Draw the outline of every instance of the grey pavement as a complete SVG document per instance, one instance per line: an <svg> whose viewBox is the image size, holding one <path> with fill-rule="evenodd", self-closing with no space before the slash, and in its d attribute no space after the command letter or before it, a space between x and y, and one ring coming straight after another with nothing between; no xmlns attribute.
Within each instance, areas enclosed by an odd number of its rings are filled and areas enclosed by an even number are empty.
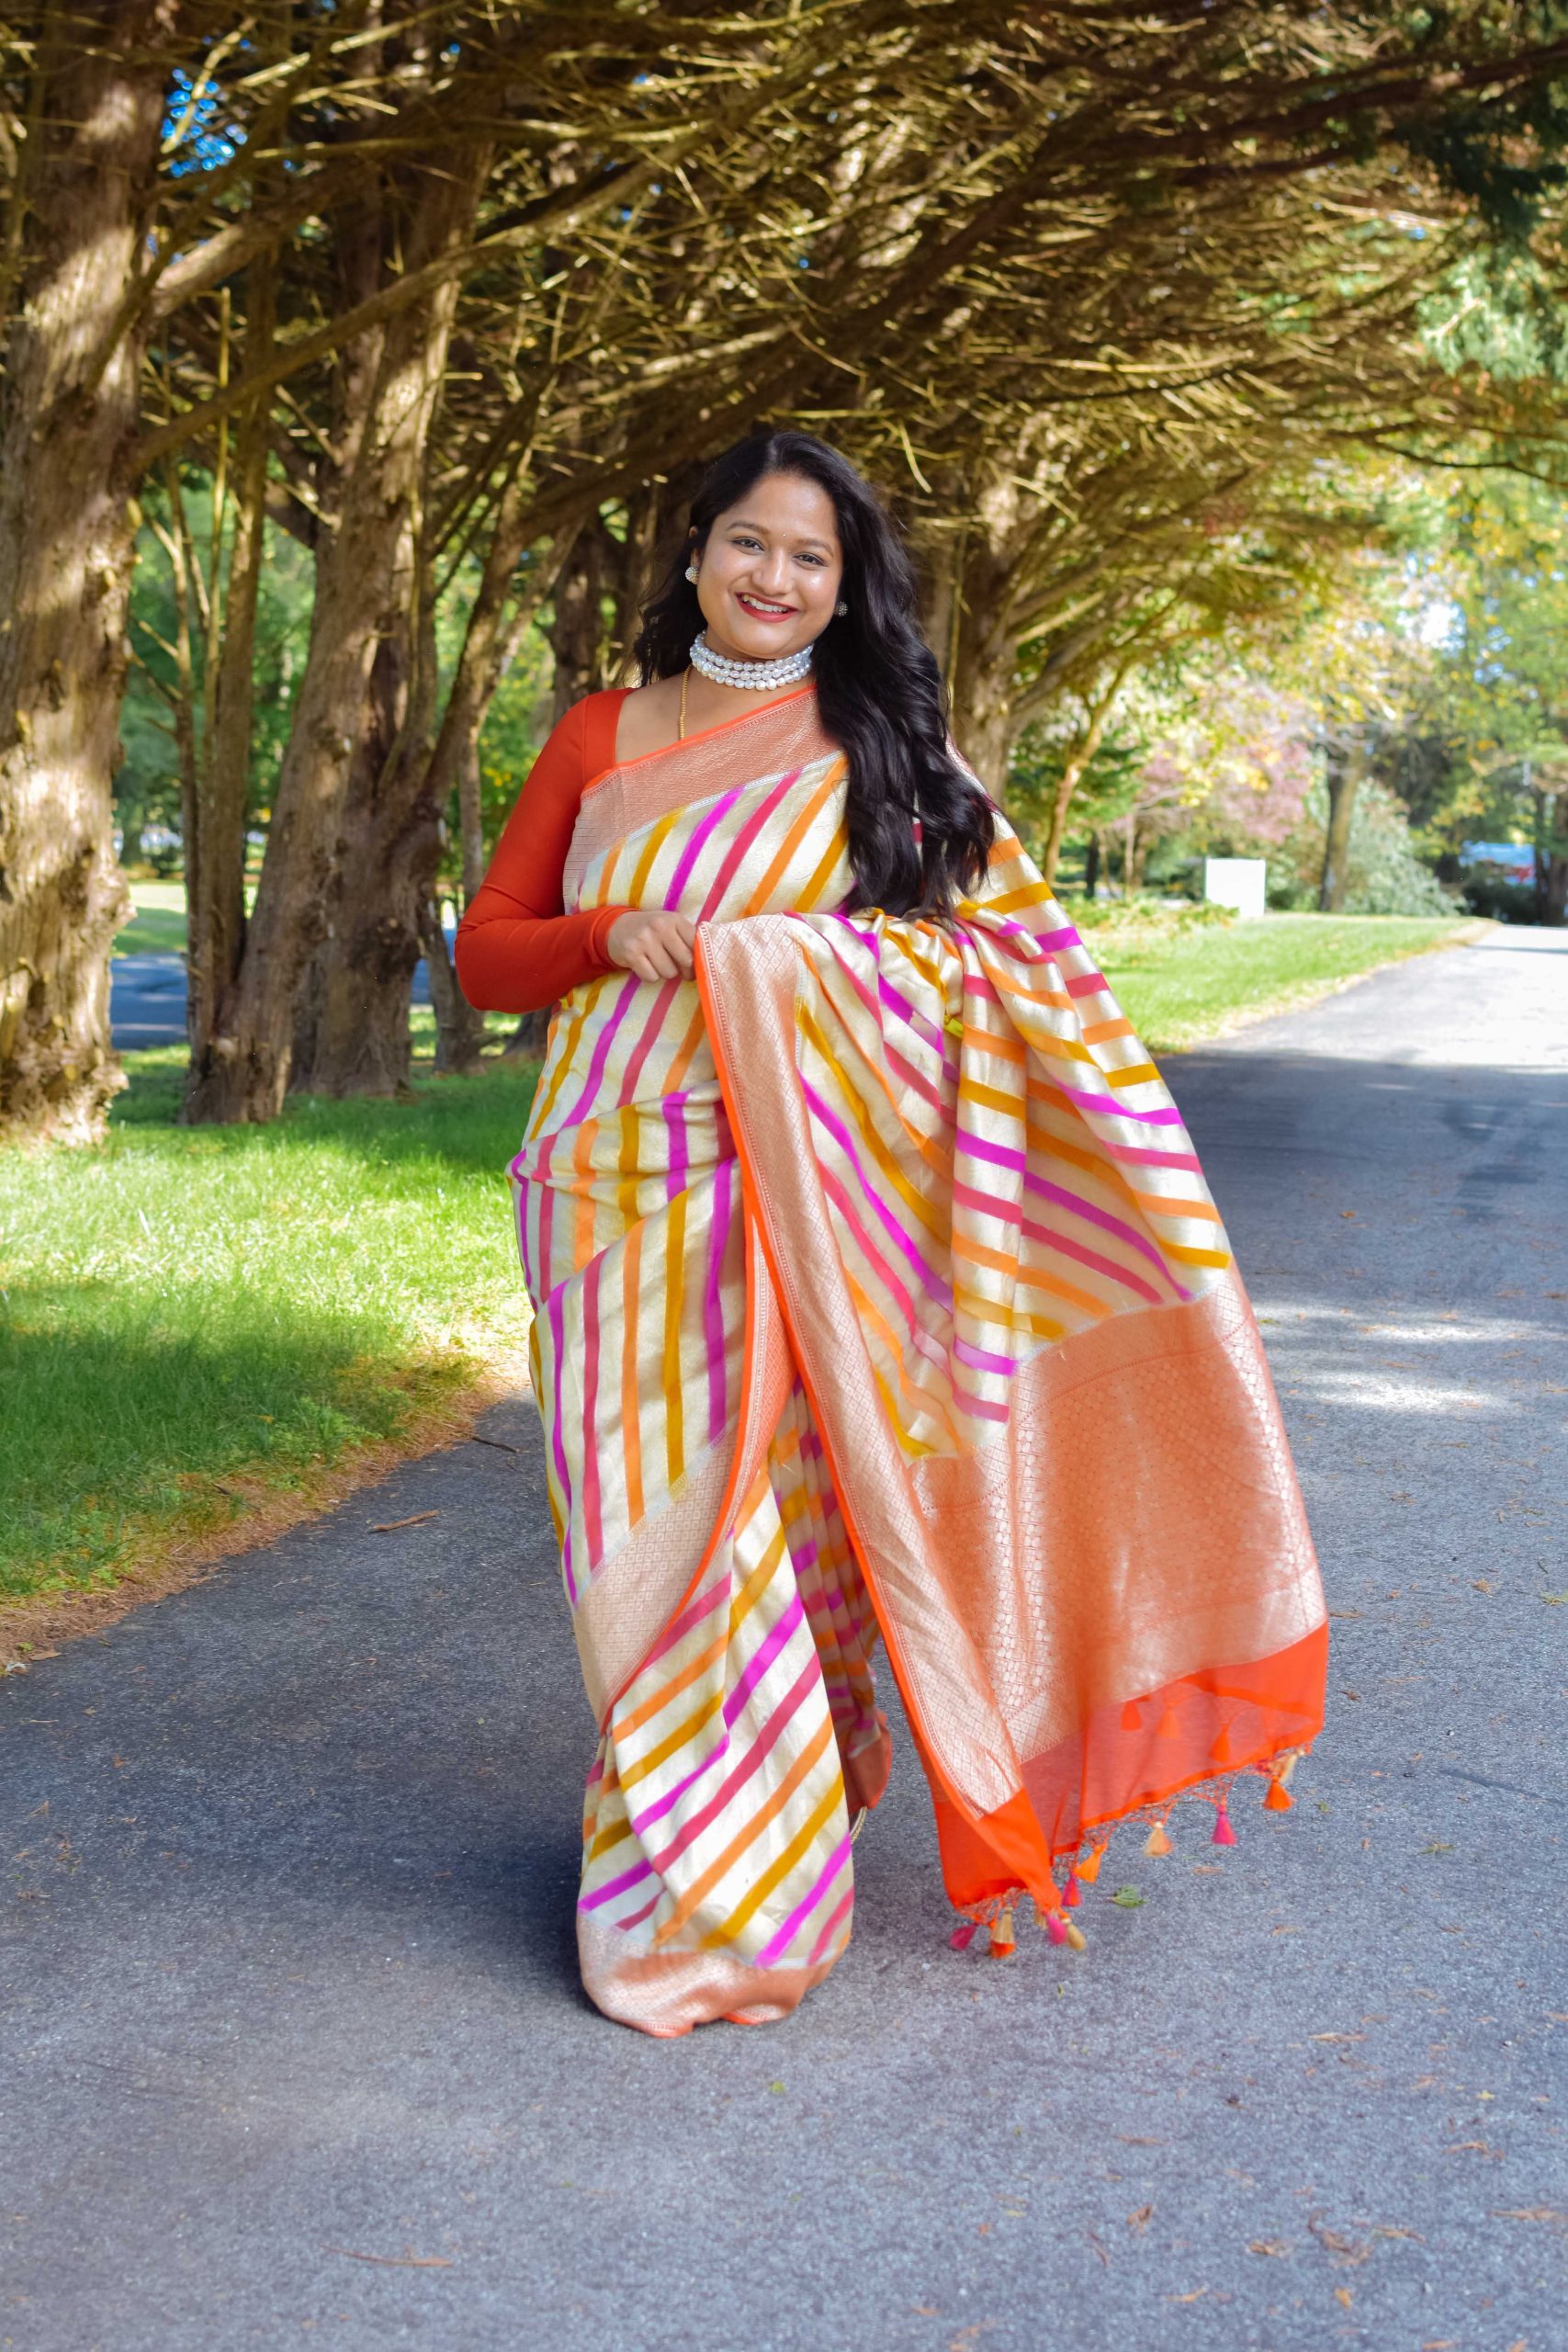
<svg viewBox="0 0 1568 2352"><path fill-rule="evenodd" d="M578 1991L570 1937L580 1783L592 1745L552 1552L532 1408L503 1406L472 1442L412 1464L338 1511L1 1686L0 2346L37 2352L221 2352L250 2346L560 2347L562 2352L1560 2352L1568 2343L1568 1964L1564 1959L1564 1405L1568 1398L1568 938L1507 932L1401 967L1168 1066L1233 1230L1265 1328L1322 1550L1335 1622L1329 1724L1284 1816L1245 1808L1233 1852L1182 1822L1167 1861L1119 1841L1082 1912L1091 1948L1068 1964L1031 1930L1011 1963L950 1952L928 1811L908 1744L857 1852L857 1935L836 1975L786 2026L653 2042L604 2022ZM370 1523L441 1514L388 1535Z"/></svg>
<svg viewBox="0 0 1568 2352"><path fill-rule="evenodd" d="M184 1046L186 1041L186 977L185 958L181 955L140 953L117 956L111 962L110 1017L112 1044L117 1051L126 1052L157 1046ZM412 1002L420 1005L430 1004L428 969L423 957L415 967L412 985Z"/></svg>

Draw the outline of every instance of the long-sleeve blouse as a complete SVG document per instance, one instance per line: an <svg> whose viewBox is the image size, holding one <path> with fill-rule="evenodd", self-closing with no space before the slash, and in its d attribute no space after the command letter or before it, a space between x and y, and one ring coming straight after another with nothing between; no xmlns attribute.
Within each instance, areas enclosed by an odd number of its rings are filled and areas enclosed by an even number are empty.
<svg viewBox="0 0 1568 2352"><path fill-rule="evenodd" d="M615 763L616 728L626 688L590 695L569 709L540 751L506 824L484 878L458 927L454 957L463 993L476 1009L522 1014L547 1005L613 967L606 949L609 929L626 908L614 905L567 913L561 882L584 788Z"/></svg>

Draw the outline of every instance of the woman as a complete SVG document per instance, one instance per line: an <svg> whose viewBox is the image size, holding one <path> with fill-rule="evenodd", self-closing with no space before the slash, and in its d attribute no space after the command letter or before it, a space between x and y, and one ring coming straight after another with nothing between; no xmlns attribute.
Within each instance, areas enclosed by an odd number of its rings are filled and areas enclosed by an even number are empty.
<svg viewBox="0 0 1568 2352"><path fill-rule="evenodd" d="M1326 1626L1312 1549L1255 1324L1179 1114L1079 939L946 739L940 673L916 627L914 578L892 526L852 466L807 435L759 435L717 460L694 500L688 542L644 617L638 689L588 696L542 752L457 938L458 972L474 1004L516 1012L560 1000L513 1181L553 1510L599 1744L588 1783L578 1928L585 1986L606 2015L665 2036L715 2018L777 2019L830 1971L851 1935L853 1826L886 1784L889 1738L872 1690L874 1643L885 1641L931 1792L958 1945L987 1922L993 1951L1010 1951L1014 1903L1028 1894L1055 1941L1084 1941L1070 1914L1115 1822L1141 1818L1157 1852L1176 1798L1206 1797L1224 1844L1235 1774L1260 1771L1279 1810L1290 1761L1320 1725Z"/></svg>

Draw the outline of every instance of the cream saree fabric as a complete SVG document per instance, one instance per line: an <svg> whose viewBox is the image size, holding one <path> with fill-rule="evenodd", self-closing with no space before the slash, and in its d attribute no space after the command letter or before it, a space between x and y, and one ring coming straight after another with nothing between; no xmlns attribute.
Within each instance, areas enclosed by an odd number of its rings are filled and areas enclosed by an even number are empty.
<svg viewBox="0 0 1568 2352"><path fill-rule="evenodd" d="M888 1738L873 1697L872 1651L886 1642L932 1791L949 1895L970 1918L989 1917L1025 1892L1059 1922L1066 1863L1130 1814L1156 1818L1187 1789L1223 1805L1231 1776L1299 1749L1321 1722L1325 1616L1312 1549L1256 1328L1180 1118L1086 950L1004 826L985 884L951 926L851 913L842 765L807 690L749 718L608 773L586 793L568 867L567 903L679 908L702 926L694 984L602 977L559 1008L514 1179L519 1245L535 1310L534 1364L565 1585L600 1737L587 1788L578 1931L585 1985L606 2014L660 2034L723 2015L751 2022L784 2015L842 1953L852 1922L852 1820L886 1784Z"/></svg>

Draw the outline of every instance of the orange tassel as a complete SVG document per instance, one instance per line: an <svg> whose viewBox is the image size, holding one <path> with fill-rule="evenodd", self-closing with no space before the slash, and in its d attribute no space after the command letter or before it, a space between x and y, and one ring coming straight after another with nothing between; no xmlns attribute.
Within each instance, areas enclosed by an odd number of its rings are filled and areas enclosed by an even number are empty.
<svg viewBox="0 0 1568 2352"><path fill-rule="evenodd" d="M1156 1736L1165 1739L1178 1738L1180 1734L1179 1717L1174 1706L1168 1704L1164 1711L1156 1729Z"/></svg>
<svg viewBox="0 0 1568 2352"><path fill-rule="evenodd" d="M1121 1728L1124 1733L1139 1730L1142 1726L1142 1713L1137 1702L1130 1702L1123 1705L1121 1716Z"/></svg>
<svg viewBox="0 0 1568 2352"><path fill-rule="evenodd" d="M1011 1955L1015 1949L1013 1912L1008 1908L991 1925L989 1948L991 1956L1000 1958Z"/></svg>
<svg viewBox="0 0 1568 2352"><path fill-rule="evenodd" d="M1211 1842L1222 1846L1233 1846L1237 1842L1234 1829L1230 1822L1225 1803L1222 1798L1217 1804L1215 1824Z"/></svg>
<svg viewBox="0 0 1568 2352"><path fill-rule="evenodd" d="M1271 1778L1263 1802L1264 1809L1277 1812L1292 1809L1294 1802L1281 1778L1277 1776Z"/></svg>
<svg viewBox="0 0 1568 2352"><path fill-rule="evenodd" d="M1147 1856L1159 1857L1169 1854L1172 1850L1172 1845L1162 1823L1156 1822L1152 1827L1145 1842L1144 1850Z"/></svg>
<svg viewBox="0 0 1568 2352"><path fill-rule="evenodd" d="M1099 1876L1102 1860L1109 1841L1101 1840L1094 1845L1089 1853L1078 1860L1075 1866L1077 1877L1081 1883L1093 1883Z"/></svg>
<svg viewBox="0 0 1568 2352"><path fill-rule="evenodd" d="M1226 1728L1222 1726L1213 1744L1212 1751L1213 1762L1223 1767L1234 1765L1235 1759L1235 1754Z"/></svg>

